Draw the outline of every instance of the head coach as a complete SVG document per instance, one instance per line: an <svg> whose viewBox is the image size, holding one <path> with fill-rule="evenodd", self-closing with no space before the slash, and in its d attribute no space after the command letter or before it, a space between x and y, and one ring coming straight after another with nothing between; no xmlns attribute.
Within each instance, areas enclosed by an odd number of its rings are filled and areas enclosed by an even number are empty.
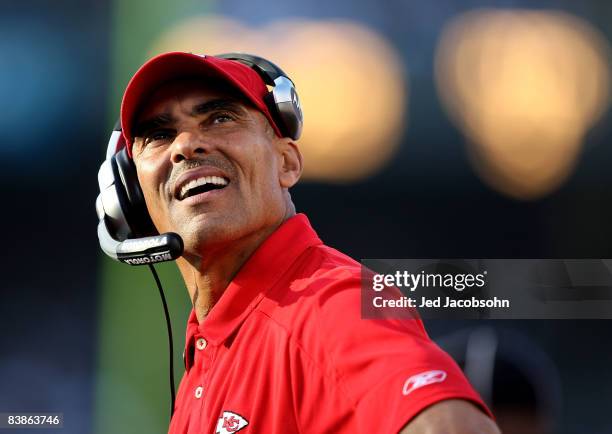
<svg viewBox="0 0 612 434"><path fill-rule="evenodd" d="M415 433L448 434L499 433L488 410L454 362L429 339L420 320L362 320L360 304L361 270L358 262L322 243L304 214L297 214L288 189L298 182L304 165L297 142L302 125L301 110L292 82L279 68L264 59L242 54L214 56L175 52L160 55L145 63L133 76L124 93L121 110L122 144L106 153L114 161L114 177L125 189L122 200L131 203L125 211L128 229L111 228L113 240L134 239L132 247L157 234L176 233L185 245L177 262L193 305L186 332L185 365L169 430L170 434L223 433Z"/></svg>

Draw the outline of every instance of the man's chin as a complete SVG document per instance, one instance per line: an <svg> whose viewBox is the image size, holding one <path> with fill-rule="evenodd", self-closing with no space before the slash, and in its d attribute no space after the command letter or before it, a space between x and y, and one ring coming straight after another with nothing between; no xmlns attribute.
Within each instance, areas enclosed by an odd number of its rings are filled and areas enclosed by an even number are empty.
<svg viewBox="0 0 612 434"><path fill-rule="evenodd" d="M217 250L220 246L228 244L235 240L238 235L236 231L231 229L231 225L227 223L223 224L219 222L211 221L207 221L206 224L190 224L188 228L183 227L179 234L183 240L185 251L200 255L208 250Z"/></svg>

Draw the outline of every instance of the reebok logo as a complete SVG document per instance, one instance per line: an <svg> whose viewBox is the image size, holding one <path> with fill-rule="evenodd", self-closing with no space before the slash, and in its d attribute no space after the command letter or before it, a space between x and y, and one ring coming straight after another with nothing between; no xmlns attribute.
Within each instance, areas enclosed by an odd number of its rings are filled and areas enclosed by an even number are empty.
<svg viewBox="0 0 612 434"><path fill-rule="evenodd" d="M237 432L243 429L248 425L248 421L243 417L236 413L229 411L223 411L222 415L219 419L217 424L215 434L229 434Z"/></svg>
<svg viewBox="0 0 612 434"><path fill-rule="evenodd" d="M412 392L417 389L431 384L443 382L446 379L447 375L445 371L437 370L433 370L420 373L412 376L408 378L404 384L403 389L403 395L408 395Z"/></svg>

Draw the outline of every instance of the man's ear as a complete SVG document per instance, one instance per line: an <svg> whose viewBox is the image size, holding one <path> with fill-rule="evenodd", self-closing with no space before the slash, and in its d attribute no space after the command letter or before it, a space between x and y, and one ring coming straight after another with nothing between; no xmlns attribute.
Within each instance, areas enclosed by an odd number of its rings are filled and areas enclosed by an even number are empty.
<svg viewBox="0 0 612 434"><path fill-rule="evenodd" d="M277 138L277 147L280 159L279 163L279 182L282 188L289 188L297 183L301 175L303 168L303 163L302 156L296 143L290 138Z"/></svg>

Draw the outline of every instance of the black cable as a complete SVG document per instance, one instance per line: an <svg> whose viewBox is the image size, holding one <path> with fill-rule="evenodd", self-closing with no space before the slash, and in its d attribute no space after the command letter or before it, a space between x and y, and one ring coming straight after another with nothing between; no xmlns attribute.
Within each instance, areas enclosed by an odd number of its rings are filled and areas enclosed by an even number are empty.
<svg viewBox="0 0 612 434"><path fill-rule="evenodd" d="M149 264L148 266L152 273L158 288L162 302L168 331L169 353L170 386L171 394L171 403L170 420L173 414L175 403L175 384L174 379L173 356L173 344L171 323L167 303L160 280L156 271L153 265Z"/></svg>

